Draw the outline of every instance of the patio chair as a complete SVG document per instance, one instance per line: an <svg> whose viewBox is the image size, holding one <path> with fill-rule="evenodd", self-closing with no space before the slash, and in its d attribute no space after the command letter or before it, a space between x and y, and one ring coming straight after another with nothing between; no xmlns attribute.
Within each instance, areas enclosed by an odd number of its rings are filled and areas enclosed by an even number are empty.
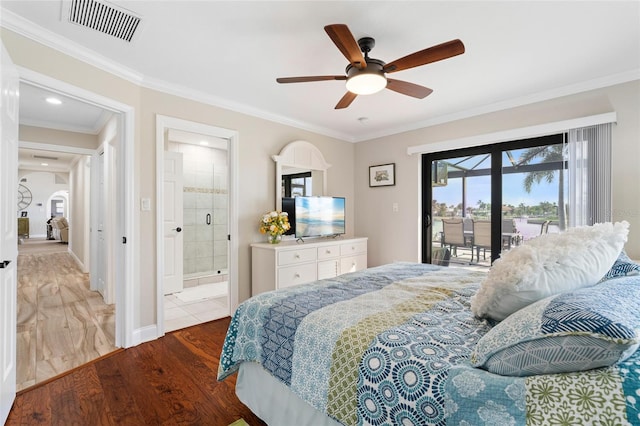
<svg viewBox="0 0 640 426"><path fill-rule="evenodd" d="M465 241L463 223L463 219L442 219L443 225L442 246L444 247L448 246L452 255L457 257L457 247L465 247Z"/></svg>
<svg viewBox="0 0 640 426"><path fill-rule="evenodd" d="M521 236L516 228L514 219L502 219L502 237L503 249L506 248L510 249L513 244L519 245L521 241Z"/></svg>
<svg viewBox="0 0 640 426"><path fill-rule="evenodd" d="M491 221L481 220L474 220L473 240L473 244L476 250L477 258L479 262L479 257L480 249L484 250L483 251L483 259L486 259L486 251L487 249L491 250Z"/></svg>
<svg viewBox="0 0 640 426"><path fill-rule="evenodd" d="M550 222L549 220L545 221L541 224L541 235L549 233L548 232L548 230Z"/></svg>
<svg viewBox="0 0 640 426"><path fill-rule="evenodd" d="M432 252L432 264L436 265L445 266L449 266L450 256L450 250L444 247L439 248L434 248Z"/></svg>

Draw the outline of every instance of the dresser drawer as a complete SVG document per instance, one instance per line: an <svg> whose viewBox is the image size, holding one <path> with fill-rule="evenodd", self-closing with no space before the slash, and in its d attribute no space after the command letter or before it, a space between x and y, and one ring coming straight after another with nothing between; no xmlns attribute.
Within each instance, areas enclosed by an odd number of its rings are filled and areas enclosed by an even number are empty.
<svg viewBox="0 0 640 426"><path fill-rule="evenodd" d="M331 258L339 257L341 252L340 245L336 244L337 245L331 245L319 247L317 250L317 256L318 260L330 259Z"/></svg>
<svg viewBox="0 0 640 426"><path fill-rule="evenodd" d="M343 244L340 247L340 252L341 256L356 254L367 253L367 241L361 241L359 242L355 242Z"/></svg>
<svg viewBox="0 0 640 426"><path fill-rule="evenodd" d="M279 252L278 257L278 265L283 266L312 261L316 260L316 248L310 248L304 249L300 248L295 250L288 250Z"/></svg>
<svg viewBox="0 0 640 426"><path fill-rule="evenodd" d="M331 260L327 260L318 262L318 280L330 278L333 278L339 275L340 271L340 259L333 259Z"/></svg>
<svg viewBox="0 0 640 426"><path fill-rule="evenodd" d="M278 288L283 288L311 282L317 280L316 263L310 263L308 264L298 265L287 267L282 267L278 269Z"/></svg>
<svg viewBox="0 0 640 426"><path fill-rule="evenodd" d="M340 274L344 274L346 273L358 271L367 268L367 254L362 254L360 255L345 257L341 259L340 268Z"/></svg>

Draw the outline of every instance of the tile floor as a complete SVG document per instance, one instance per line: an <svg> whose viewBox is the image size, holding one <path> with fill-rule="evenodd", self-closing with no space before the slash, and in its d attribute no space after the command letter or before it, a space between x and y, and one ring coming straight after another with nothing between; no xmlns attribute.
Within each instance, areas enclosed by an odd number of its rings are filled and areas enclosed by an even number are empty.
<svg viewBox="0 0 640 426"><path fill-rule="evenodd" d="M115 350L115 305L106 305L99 293L89 290L89 281L88 274L82 273L64 246L64 251L29 251L20 249L18 258L17 349L17 390L21 390L60 374ZM42 244L43 249L49 246Z"/></svg>
<svg viewBox="0 0 640 426"><path fill-rule="evenodd" d="M99 293L89 290L89 275L81 272L65 246L57 241L47 241L43 239L27 239L19 246L18 269L17 367L17 390L21 390L53 377L115 350L115 305L106 305ZM214 297L185 303L175 295L165 296L165 332L168 332L229 316L228 297L217 289Z"/></svg>
<svg viewBox="0 0 640 426"><path fill-rule="evenodd" d="M166 333L172 331L209 321L229 316L228 298L226 294L221 296L209 298L191 302L186 302L181 300L174 294L165 296L164 320L165 330ZM226 283L219 284L226 286Z"/></svg>

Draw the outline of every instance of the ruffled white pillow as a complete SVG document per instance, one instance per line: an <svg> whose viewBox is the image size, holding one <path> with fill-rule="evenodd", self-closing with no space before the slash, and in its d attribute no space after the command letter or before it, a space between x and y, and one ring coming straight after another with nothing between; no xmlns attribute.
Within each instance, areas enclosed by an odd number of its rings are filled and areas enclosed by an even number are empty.
<svg viewBox="0 0 640 426"><path fill-rule="evenodd" d="M565 232L542 235L508 251L501 258L496 260L476 295L471 299L471 310L477 316L502 320L514 312L536 301L549 296L597 284L613 265L627 240L629 222L605 223L589 226L569 228Z"/></svg>

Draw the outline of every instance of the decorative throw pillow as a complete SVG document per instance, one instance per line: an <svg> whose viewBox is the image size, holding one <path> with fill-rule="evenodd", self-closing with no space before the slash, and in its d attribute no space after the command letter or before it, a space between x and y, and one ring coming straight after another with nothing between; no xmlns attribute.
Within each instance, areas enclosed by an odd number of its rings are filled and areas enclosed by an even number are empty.
<svg viewBox="0 0 640 426"><path fill-rule="evenodd" d="M640 343L640 317L638 313L638 301L640 297L640 277L631 277L553 296L537 302L515 313L499 323L479 340L471 356L471 364L499 375L522 376L580 371L612 365L629 357L636 351Z"/></svg>
<svg viewBox="0 0 640 426"><path fill-rule="evenodd" d="M613 224L606 223L589 226L570 228L561 233L542 235L508 251L496 261L481 284L480 289L471 301L471 307L474 314L479 317L486 317L501 320L529 304L551 295L597 284L612 266L620 253L627 239L629 223L624 221Z"/></svg>
<svg viewBox="0 0 640 426"><path fill-rule="evenodd" d="M640 275L640 265L629 258L624 249L623 249L616 260L611 268L606 274L601 281L623 276L636 275Z"/></svg>

